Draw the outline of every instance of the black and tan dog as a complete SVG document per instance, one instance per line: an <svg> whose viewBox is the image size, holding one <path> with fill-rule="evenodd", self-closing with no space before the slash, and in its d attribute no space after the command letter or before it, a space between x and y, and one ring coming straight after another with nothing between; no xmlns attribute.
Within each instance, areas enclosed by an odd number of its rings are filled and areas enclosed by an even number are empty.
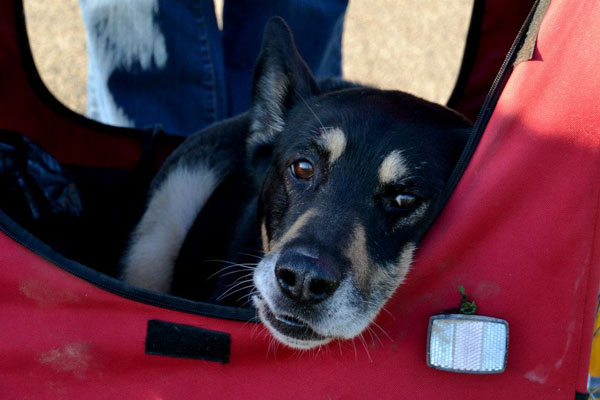
<svg viewBox="0 0 600 400"><path fill-rule="evenodd" d="M133 235L124 260L122 279L145 288L199 299L202 293L224 291L219 284L208 287L203 261L219 257L246 266L246 254L264 253L252 272L253 300L261 320L278 340L294 348L308 349L336 339L355 337L364 331L406 276L426 221L465 144L471 124L451 110L398 91L384 91L331 81L318 84L297 52L288 28L279 17L269 21L256 70L251 112L193 135L171 155L154 181L147 208Z"/></svg>

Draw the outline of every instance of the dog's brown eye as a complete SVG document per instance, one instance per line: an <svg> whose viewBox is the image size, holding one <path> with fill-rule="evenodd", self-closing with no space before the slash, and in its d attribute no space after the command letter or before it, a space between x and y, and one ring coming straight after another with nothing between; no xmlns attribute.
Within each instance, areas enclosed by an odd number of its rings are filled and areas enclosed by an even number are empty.
<svg viewBox="0 0 600 400"><path fill-rule="evenodd" d="M314 168L312 164L308 161L303 159L304 160L299 160L294 162L290 167L292 173L295 178L299 179L306 180L311 178L314 174Z"/></svg>
<svg viewBox="0 0 600 400"><path fill-rule="evenodd" d="M417 200L417 199L414 195L408 194L399 194L395 199L395 206L402 209L407 209L412 207L416 204Z"/></svg>

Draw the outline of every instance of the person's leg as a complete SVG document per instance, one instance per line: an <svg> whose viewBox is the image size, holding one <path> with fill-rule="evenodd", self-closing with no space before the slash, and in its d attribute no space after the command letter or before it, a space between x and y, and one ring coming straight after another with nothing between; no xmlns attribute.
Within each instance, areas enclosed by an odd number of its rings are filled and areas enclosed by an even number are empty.
<svg viewBox="0 0 600 400"><path fill-rule="evenodd" d="M284 18L292 30L299 51L317 78L341 77L341 45L344 17L348 1L344 0L225 0L223 15L223 46L225 59L229 115L235 115L244 111L249 107L253 69L261 44L263 31L266 21L272 16L280 16Z"/></svg>
<svg viewBox="0 0 600 400"><path fill-rule="evenodd" d="M142 128L161 124L168 133L187 135L227 116L225 81L220 34L216 22L212 0L79 0L86 27L88 47L88 113L90 117L109 124Z"/></svg>

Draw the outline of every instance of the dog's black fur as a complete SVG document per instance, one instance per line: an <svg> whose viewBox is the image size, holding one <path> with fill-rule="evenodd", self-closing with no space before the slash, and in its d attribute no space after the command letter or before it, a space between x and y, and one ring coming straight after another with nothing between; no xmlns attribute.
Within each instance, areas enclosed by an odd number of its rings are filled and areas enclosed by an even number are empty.
<svg viewBox="0 0 600 400"><path fill-rule="evenodd" d="M297 52L290 33L282 19L274 18L268 24L254 79L252 111L216 125L189 138L170 157L154 180L148 208L133 236L124 261L123 278L134 284L190 298L241 305L236 299L247 300L250 289L261 319L277 339L295 348L310 348L337 338L348 338L361 334L405 277L417 242L424 232L424 225L465 144L471 126L462 116L448 109L402 92L377 90L340 81L317 82ZM214 260L227 260L233 264L221 274L223 279L207 279L224 264ZM185 220L184 228L169 220L172 213ZM177 190L190 197L189 201L178 198Z"/></svg>

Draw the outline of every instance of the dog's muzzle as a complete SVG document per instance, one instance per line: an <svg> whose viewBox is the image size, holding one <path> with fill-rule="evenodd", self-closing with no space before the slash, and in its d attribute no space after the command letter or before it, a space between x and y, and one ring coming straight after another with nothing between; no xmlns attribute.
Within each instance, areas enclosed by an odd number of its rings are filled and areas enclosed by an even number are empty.
<svg viewBox="0 0 600 400"><path fill-rule="evenodd" d="M316 310L322 308L322 304L334 294L340 285L341 273L338 265L332 257L320 255L303 247L293 247L265 257L255 272L255 282L260 294L253 298L261 320L278 340L292 347L305 349L329 342L334 338L319 333L314 322L319 320L320 313Z"/></svg>

